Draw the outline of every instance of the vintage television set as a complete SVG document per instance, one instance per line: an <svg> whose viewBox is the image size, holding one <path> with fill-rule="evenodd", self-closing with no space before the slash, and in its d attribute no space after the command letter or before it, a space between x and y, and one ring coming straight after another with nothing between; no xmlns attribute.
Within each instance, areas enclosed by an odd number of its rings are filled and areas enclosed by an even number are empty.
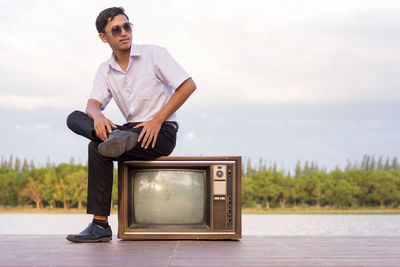
<svg viewBox="0 0 400 267"><path fill-rule="evenodd" d="M162 157L152 161L122 161L118 163L118 189L119 193L118 200L119 204L118 217L118 237L124 240L173 239L241 239L241 157Z"/></svg>

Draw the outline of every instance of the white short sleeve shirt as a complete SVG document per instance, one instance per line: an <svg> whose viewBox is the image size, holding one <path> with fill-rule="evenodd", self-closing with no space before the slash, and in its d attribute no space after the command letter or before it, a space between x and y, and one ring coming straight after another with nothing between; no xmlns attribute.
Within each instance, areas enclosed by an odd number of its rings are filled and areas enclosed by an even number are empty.
<svg viewBox="0 0 400 267"><path fill-rule="evenodd" d="M184 81L190 77L186 72L171 56L166 49L159 46L151 45L136 45L132 44L129 63L126 72L123 71L116 61L114 55L108 60L100 65L95 76L93 88L90 94L89 98L94 99L100 102L102 111L113 98L125 118L127 122L142 122L152 119L169 100L174 92ZM166 121L176 121L176 114L174 112Z"/></svg>

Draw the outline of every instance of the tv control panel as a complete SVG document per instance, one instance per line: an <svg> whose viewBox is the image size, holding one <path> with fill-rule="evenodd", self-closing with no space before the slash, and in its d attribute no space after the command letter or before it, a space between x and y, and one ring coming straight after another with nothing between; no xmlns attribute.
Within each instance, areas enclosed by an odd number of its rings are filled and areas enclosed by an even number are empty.
<svg viewBox="0 0 400 267"><path fill-rule="evenodd" d="M211 165L211 177L213 185L213 200L214 204L213 206L215 209L213 215L218 217L218 222L224 222L217 225L213 225L216 227L226 229L232 229L232 203L232 194L233 186L232 184L233 166L227 165ZM224 216L223 220L221 220L221 216Z"/></svg>

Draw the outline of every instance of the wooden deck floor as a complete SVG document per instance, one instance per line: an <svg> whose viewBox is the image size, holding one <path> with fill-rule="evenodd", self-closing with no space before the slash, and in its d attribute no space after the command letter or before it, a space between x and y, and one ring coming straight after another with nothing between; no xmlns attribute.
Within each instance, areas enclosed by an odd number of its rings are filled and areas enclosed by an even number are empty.
<svg viewBox="0 0 400 267"><path fill-rule="evenodd" d="M64 236L54 235L0 235L0 266L229 266L304 266L308 267L319 266L339 266L343 267L358 266L374 266L378 267L393 266L400 266L400 238L396 237L324 237L290 236L246 236L240 241L121 241L114 237L112 242L108 243L88 244L76 244L66 241Z"/></svg>

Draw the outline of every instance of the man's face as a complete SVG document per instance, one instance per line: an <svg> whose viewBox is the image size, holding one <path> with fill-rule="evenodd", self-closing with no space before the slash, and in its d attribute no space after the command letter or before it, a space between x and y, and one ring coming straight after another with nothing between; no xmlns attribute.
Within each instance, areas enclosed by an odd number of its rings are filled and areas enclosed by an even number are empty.
<svg viewBox="0 0 400 267"><path fill-rule="evenodd" d="M124 51L130 49L132 41L132 32L127 29L127 23L129 23L128 19L124 15L120 14L115 16L113 20L108 19L108 22L105 28L105 33L100 33L99 36L103 42L108 43L113 51Z"/></svg>

